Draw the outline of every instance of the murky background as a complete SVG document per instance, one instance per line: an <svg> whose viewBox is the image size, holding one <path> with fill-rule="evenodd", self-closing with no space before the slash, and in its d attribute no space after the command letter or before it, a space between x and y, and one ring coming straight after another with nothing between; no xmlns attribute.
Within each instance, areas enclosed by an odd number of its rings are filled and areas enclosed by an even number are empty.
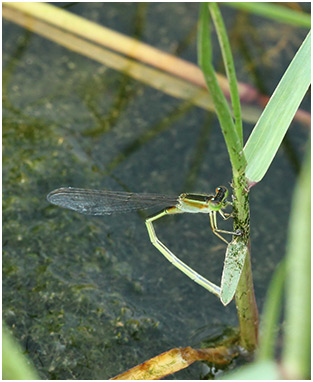
<svg viewBox="0 0 313 382"><path fill-rule="evenodd" d="M196 107L186 107L184 101L173 98L29 32L4 20L3 29L3 318L34 363L43 379L106 379L173 347L186 346L200 347L201 341L219 336L225 327L238 325L234 301L226 309L215 296L193 282L169 263L150 243L143 218L156 211L97 217L85 216L47 204L46 195L53 189L66 186L140 192L153 192L178 195L182 192L214 192L215 187L222 184L228 186L231 179L231 171L225 144L216 118L213 114ZM308 128L294 122L266 177L251 192L251 223L252 261L257 303L261 311L269 281L277 264L284 257L290 201L308 136ZM196 63L196 27L198 12L198 3L80 3L70 6L70 11L188 60ZM238 13L234 10L222 7L232 44L239 80L255 86L262 84L260 91L270 95L306 34L306 30ZM155 224L158 236L172 251L207 278L219 284L222 271L225 246L210 230L208 217L204 215L167 216ZM201 379L209 371L203 364L197 363L170 378ZM245 137L249 136L252 126L245 123ZM310 105L307 99L301 107L308 110ZM229 223L221 222L221 227L230 228ZM217 55L216 67L220 68L220 59Z"/></svg>

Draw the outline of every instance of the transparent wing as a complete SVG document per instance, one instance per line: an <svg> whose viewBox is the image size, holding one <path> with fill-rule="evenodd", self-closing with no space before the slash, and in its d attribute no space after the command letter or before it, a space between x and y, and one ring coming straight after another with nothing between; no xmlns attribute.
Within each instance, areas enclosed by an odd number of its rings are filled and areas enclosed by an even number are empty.
<svg viewBox="0 0 313 382"><path fill-rule="evenodd" d="M70 209L86 215L102 215L120 212L127 212L139 209L145 209L155 207L164 208L174 206L177 204L177 197L156 194L140 193L132 193L115 191L97 190L73 188L61 188L53 191L48 194L47 199L50 203L61 207Z"/></svg>

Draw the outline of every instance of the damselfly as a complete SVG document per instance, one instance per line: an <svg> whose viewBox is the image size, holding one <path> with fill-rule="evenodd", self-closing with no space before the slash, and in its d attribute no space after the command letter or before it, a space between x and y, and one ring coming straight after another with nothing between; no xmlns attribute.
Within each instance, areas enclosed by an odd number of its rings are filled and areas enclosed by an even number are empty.
<svg viewBox="0 0 313 382"><path fill-rule="evenodd" d="M140 209L145 209L155 207L164 207L161 211L147 218L145 222L152 243L170 262L194 281L214 294L220 297L221 293L221 288L200 275L177 257L158 239L154 229L153 222L166 215L181 213L205 213L209 215L210 223L213 233L226 243L229 243L220 233L235 235L240 235L240 233L222 230L217 227L217 212L221 215L224 220L228 219L232 215L222 211L228 206L233 204L227 200L228 192L227 187L221 186L216 189L215 195L197 194L184 193L176 197L156 194L140 193L117 192L102 190L94 190L74 188L62 188L52 191L46 198L50 203L88 215L104 215L119 212L127 212Z"/></svg>

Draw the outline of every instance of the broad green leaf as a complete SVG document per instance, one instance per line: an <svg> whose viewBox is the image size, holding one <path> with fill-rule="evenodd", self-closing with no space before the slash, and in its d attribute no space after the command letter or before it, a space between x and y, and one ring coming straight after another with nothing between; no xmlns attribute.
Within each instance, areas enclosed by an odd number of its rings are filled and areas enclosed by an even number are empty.
<svg viewBox="0 0 313 382"><path fill-rule="evenodd" d="M263 178L275 156L293 118L311 82L311 34L309 33L289 66L273 94L251 134L244 148L244 153L247 161L246 176L249 183L258 182Z"/></svg>
<svg viewBox="0 0 313 382"><path fill-rule="evenodd" d="M230 243L227 248L222 276L221 285L221 301L225 306L230 303L233 298L236 291L239 280L241 275L245 260L248 250L247 246L242 242L238 242L234 243Z"/></svg>

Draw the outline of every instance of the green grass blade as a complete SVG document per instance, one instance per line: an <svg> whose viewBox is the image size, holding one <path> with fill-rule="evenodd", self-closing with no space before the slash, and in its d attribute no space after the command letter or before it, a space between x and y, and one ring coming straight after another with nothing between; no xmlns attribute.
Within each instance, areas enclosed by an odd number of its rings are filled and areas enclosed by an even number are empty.
<svg viewBox="0 0 313 382"><path fill-rule="evenodd" d="M310 147L308 147L305 160L293 197L291 213L289 225L289 232L287 248L287 258L286 270L287 274L286 293L285 336L282 363L285 372L288 379L310 379L310 364L311 312L311 258L310 254L311 250L311 188Z"/></svg>
<svg viewBox="0 0 313 382"><path fill-rule="evenodd" d="M240 99L238 91L237 81L234 63L232 53L223 19L220 11L218 6L215 2L211 2L208 4L212 19L214 23L217 34L225 68L229 84L232 105L235 122L235 127L238 135L241 141L241 145L243 145L243 138L242 123L241 110Z"/></svg>
<svg viewBox="0 0 313 382"><path fill-rule="evenodd" d="M224 380L247 380L251 381L256 380L281 380L282 378L279 368L279 365L273 361L268 360L266 361L254 362L248 365L238 368L234 371L223 375L223 376L217 379Z"/></svg>
<svg viewBox="0 0 313 382"><path fill-rule="evenodd" d="M245 260L248 250L247 246L242 242L235 243L230 243L227 248L224 264L221 283L221 301L225 306L229 304L233 298L237 289L238 284L243 268Z"/></svg>
<svg viewBox="0 0 313 382"><path fill-rule="evenodd" d="M257 357L257 361L262 361L274 359L275 346L275 342L277 335L277 327L282 307L282 297L284 288L284 284L286 276L285 267L285 261L282 261L278 266L273 276L269 287L267 291L267 294L264 306L260 328L260 336L259 347Z"/></svg>
<svg viewBox="0 0 313 382"><path fill-rule="evenodd" d="M200 3L200 14L198 32L198 62L203 72L207 86L211 95L222 130L231 162L234 175L242 173L245 166L245 159L242 153L242 147L241 140L237 132L233 121L232 114L227 101L218 83L212 61L211 37L209 32L210 30L210 21L208 5L207 3Z"/></svg>
<svg viewBox="0 0 313 382"><path fill-rule="evenodd" d="M2 376L4 380L38 380L39 377L31 362L29 360L23 353L20 346L13 337L5 325L3 325L2 335Z"/></svg>
<svg viewBox="0 0 313 382"><path fill-rule="evenodd" d="M287 23L292 25L305 27L310 29L311 23L311 17L309 14L289 9L284 6L279 5L268 2L264 3L256 2L224 2L229 6L235 8L258 15L262 16L281 22Z"/></svg>
<svg viewBox="0 0 313 382"><path fill-rule="evenodd" d="M311 34L309 33L299 49L274 92L272 96L250 136L244 148L244 153L247 161L246 176L249 182L252 183L260 181L267 171L277 151L298 108L311 82Z"/></svg>

